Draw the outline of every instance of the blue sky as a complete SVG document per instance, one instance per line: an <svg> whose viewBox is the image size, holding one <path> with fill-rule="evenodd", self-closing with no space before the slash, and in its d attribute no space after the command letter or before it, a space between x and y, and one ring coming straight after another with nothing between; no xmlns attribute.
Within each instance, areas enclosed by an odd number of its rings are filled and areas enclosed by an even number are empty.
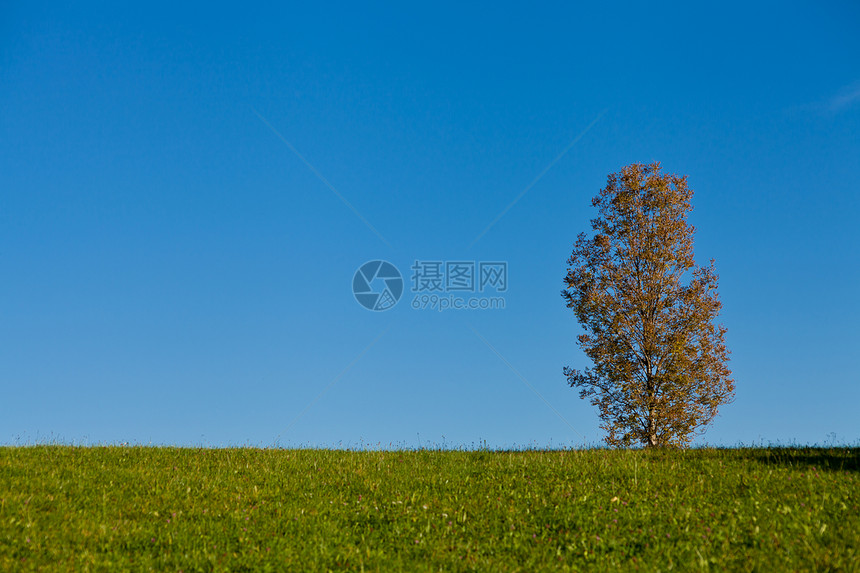
<svg viewBox="0 0 860 573"><path fill-rule="evenodd" d="M0 443L36 442L316 446L401 445L580 446L601 440L596 410L565 385L562 366L588 366L574 342L580 328L559 294L572 244L594 214L589 203L611 173L632 162L661 161L665 171L686 174L694 191L697 261L716 260L738 394L698 444L860 441L860 372L858 368L860 163L860 8L851 2L700 6L579 5L323 4L270 7L146 3L138 8L79 3L74 8L25 2L3 7L0 25ZM509 281L502 310L413 310L409 268L417 261L507 261ZM355 269L375 258L390 261L403 273L406 290L396 307L375 313L360 306L351 293Z"/></svg>

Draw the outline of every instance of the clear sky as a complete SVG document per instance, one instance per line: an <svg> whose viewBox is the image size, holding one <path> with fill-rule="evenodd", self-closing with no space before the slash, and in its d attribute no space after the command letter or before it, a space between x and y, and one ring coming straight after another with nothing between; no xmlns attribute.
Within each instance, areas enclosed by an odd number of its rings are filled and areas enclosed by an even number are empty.
<svg viewBox="0 0 860 573"><path fill-rule="evenodd" d="M665 171L690 176L698 262L715 257L738 395L698 444L851 442L860 441L860 297L860 178L860 6L843 3L623 4L372 4L297 3L277 9L241 4L144 3L139 6L15 3L0 12L0 443L35 442L317 446L577 446L601 440L597 411L567 386L561 368L588 366L574 342L580 328L559 294L573 242L594 214L589 202L612 173L628 163L661 161ZM414 262L507 262L503 309L415 310ZM402 273L403 291L395 307L369 311L353 296L355 270L370 260L387 260ZM370 276L366 287L380 293L387 280Z"/></svg>

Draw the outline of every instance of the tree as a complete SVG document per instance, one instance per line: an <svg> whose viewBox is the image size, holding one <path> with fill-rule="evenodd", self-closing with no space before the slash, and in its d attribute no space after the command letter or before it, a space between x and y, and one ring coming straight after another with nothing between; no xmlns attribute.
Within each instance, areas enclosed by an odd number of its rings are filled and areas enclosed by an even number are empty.
<svg viewBox="0 0 860 573"><path fill-rule="evenodd" d="M735 384L726 365L729 353L724 342L726 327L714 324L722 306L717 293L718 278L712 258L708 266L694 267L693 248L694 228L686 223L693 191L687 187L687 176L662 175L660 163L645 164L632 164L608 176L606 187L591 201L599 215L591 221L594 237L580 233L569 261L563 296L585 331L576 341L594 365L582 371L564 367L564 373L571 387L580 388L580 396L597 405L608 445L683 446L713 421L720 405L732 402Z"/></svg>

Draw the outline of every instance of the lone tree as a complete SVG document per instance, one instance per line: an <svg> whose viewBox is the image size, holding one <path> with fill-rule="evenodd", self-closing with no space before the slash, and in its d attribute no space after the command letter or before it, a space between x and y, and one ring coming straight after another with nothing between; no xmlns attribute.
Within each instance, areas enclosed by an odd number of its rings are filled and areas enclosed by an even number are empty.
<svg viewBox="0 0 860 573"><path fill-rule="evenodd" d="M707 267L694 267L693 248L694 228L686 223L693 191L687 187L686 177L661 174L660 163L630 165L608 176L607 185L591 202L600 212L591 222L593 238L581 232L569 260L563 296L586 332L578 337L578 344L594 364L583 371L563 368L570 385L581 389L580 396L598 406L603 429L609 432L605 439L609 445L682 446L714 419L718 406L731 402L735 386L726 364L729 353L724 343L725 327L713 323L721 310L713 258Z"/></svg>

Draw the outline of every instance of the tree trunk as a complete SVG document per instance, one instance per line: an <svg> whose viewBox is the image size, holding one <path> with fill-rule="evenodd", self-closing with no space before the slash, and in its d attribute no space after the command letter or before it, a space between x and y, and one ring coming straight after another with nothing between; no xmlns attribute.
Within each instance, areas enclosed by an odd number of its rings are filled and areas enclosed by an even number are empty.
<svg viewBox="0 0 860 573"><path fill-rule="evenodd" d="M654 413L651 409L648 416L647 440L646 445L647 448L652 448L657 446L657 439L656 422L654 418Z"/></svg>
<svg viewBox="0 0 860 573"><path fill-rule="evenodd" d="M646 448L652 448L657 446L657 429L655 407L655 384L652 377L651 363L648 359L647 370L646 386L648 398L648 406Z"/></svg>

